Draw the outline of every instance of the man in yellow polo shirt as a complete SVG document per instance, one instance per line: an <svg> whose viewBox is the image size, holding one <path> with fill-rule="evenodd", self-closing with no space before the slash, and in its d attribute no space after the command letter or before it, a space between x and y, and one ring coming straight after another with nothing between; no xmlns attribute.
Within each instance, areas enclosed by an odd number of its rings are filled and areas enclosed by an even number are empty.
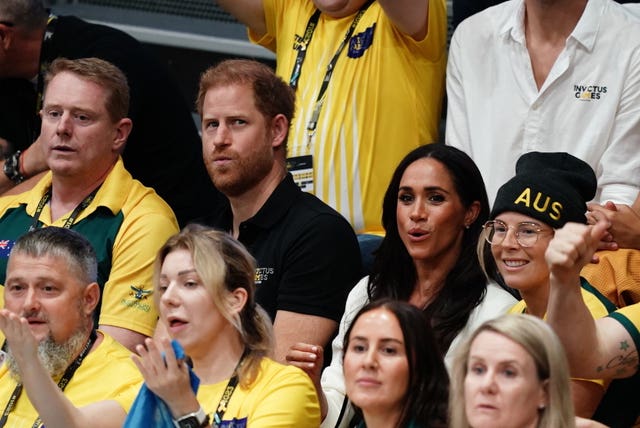
<svg viewBox="0 0 640 428"><path fill-rule="evenodd" d="M0 284L4 283L8 256L15 241L29 230L52 226L70 228L80 233L92 243L98 258L98 283L102 289L96 320L101 328L130 349L154 332L157 316L151 300L153 264L158 250L179 228L172 210L154 191L133 178L125 168L120 156L132 127L132 121L127 117L129 90L124 73L109 62L95 58L73 60L58 59L53 62L46 77L46 86L42 111L43 123L40 137L49 170L30 191L21 194L0 198Z"/></svg>

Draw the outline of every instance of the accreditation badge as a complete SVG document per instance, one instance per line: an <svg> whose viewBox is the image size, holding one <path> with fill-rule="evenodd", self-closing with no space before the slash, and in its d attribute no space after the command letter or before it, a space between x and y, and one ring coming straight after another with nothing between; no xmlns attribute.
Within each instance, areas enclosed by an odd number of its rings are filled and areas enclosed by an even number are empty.
<svg viewBox="0 0 640 428"><path fill-rule="evenodd" d="M294 181L302 191L306 192L313 193L314 189L314 181L313 158L312 154L301 156L291 157L287 159L287 169L292 174Z"/></svg>

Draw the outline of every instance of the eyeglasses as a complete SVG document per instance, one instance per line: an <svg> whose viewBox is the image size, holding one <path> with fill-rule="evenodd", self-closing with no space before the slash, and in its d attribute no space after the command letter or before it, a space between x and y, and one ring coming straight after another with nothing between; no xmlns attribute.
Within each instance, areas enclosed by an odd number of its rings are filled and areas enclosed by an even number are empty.
<svg viewBox="0 0 640 428"><path fill-rule="evenodd" d="M544 229L535 223L531 222L524 222L518 223L515 227L506 225L505 223L499 220L487 221L483 226L485 233L485 238L488 243L492 245L498 245L502 243L508 234L509 229L515 229L515 238L519 245L523 247L531 247L535 245L540 235L555 232L552 230Z"/></svg>

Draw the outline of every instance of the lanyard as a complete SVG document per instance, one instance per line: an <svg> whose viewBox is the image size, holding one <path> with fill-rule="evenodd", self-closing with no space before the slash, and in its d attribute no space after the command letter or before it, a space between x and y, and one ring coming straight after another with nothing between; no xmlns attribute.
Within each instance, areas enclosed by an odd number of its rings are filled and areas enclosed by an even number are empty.
<svg viewBox="0 0 640 428"><path fill-rule="evenodd" d="M320 113L325 100L326 92L333 74L338 59L344 49L352 36L360 20L368 8L373 2L373 0L369 0L357 13L349 28L335 53L327 66L324 78L315 103L311 118L307 124L308 146L315 134ZM307 47L311 40L319 19L320 11L316 10L309 20L302 40L298 49L298 52L290 80L290 86L295 90L297 86L302 66L306 56Z"/></svg>
<svg viewBox="0 0 640 428"><path fill-rule="evenodd" d="M221 425L223 416L227 409L228 404L233 394L238 383L238 378L237 371L245 357L247 353L247 348L243 353L234 370L233 376L229 380L226 386L220 401L214 414L213 415L213 428L217 428Z"/></svg>
<svg viewBox="0 0 640 428"><path fill-rule="evenodd" d="M98 186L86 197L78 204L71 214L66 220L63 226L65 228L71 228L77 218L84 209L92 202L101 186ZM51 198L52 190L49 188L39 202L34 213L32 225L30 226L29 231L32 231L38 228L39 218L45 205L48 203Z"/></svg>
<svg viewBox="0 0 640 428"><path fill-rule="evenodd" d="M299 44L298 51L290 79L290 87L297 91L297 86L302 66L305 59L308 46L312 38L320 16L320 12L317 8L309 20L303 37Z"/></svg>
<svg viewBox="0 0 640 428"><path fill-rule="evenodd" d="M58 384L59 388L64 391L75 372L80 366L95 341L96 341L97 337L96 331L92 329L89 339L80 353L72 363L68 366ZM23 387L21 383L18 383L15 388L7 404L0 420L0 428L4 427L6 425L9 415L13 410L17 401L20 397ZM39 415L31 428L38 428L41 424L41 420Z"/></svg>

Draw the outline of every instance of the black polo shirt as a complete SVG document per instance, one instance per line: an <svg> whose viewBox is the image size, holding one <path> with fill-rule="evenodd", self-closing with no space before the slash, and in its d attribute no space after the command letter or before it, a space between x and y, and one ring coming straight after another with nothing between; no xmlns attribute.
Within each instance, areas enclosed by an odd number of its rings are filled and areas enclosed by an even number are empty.
<svg viewBox="0 0 640 428"><path fill-rule="evenodd" d="M361 267L359 248L355 234L349 223L338 213L315 196L301 191L289 173L254 216L240 224L239 239L257 260L256 279L257 292L256 299L274 321L277 310L282 310L327 318L339 322L343 313L347 294L360 277ZM232 211L228 206L226 212L220 216L207 218L203 221L213 227L228 231L232 228Z"/></svg>

